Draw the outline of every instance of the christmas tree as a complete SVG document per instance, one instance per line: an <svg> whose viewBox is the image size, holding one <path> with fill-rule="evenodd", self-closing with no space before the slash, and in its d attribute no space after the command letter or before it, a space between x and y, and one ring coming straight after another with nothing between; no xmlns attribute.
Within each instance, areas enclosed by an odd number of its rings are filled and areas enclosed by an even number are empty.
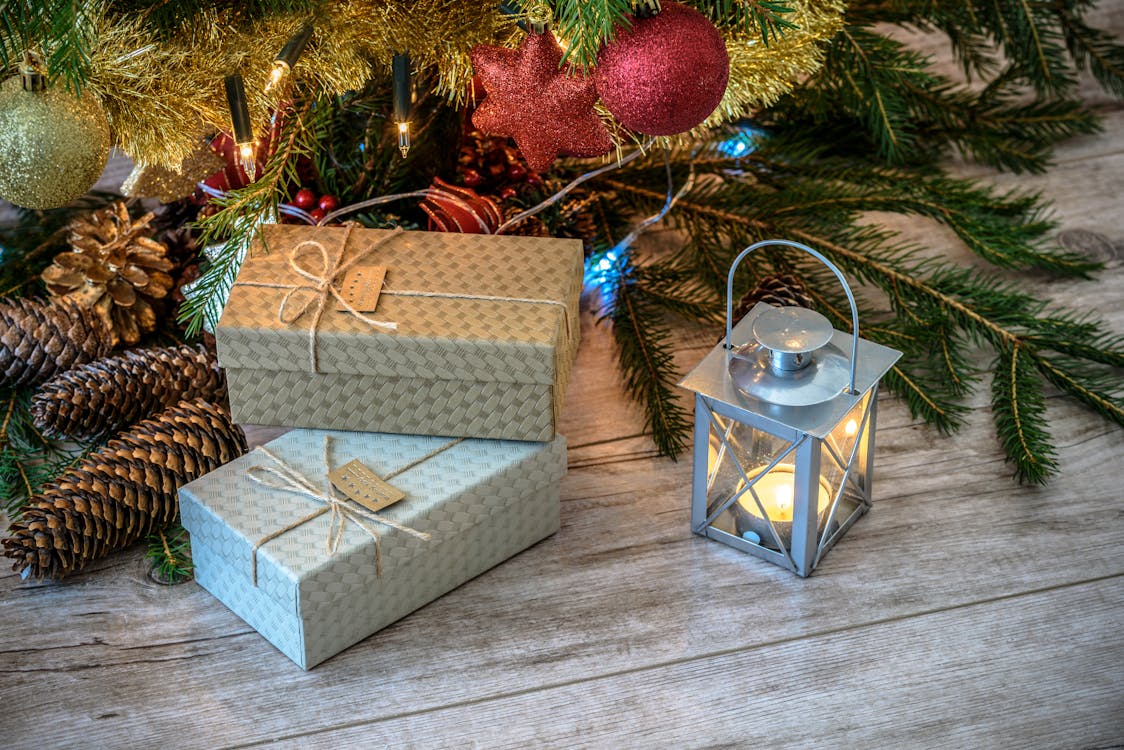
<svg viewBox="0 0 1124 750"><path fill-rule="evenodd" d="M684 449L689 420L675 393L674 325L684 319L720 324L727 268L738 251L755 240L783 236L816 247L864 287L865 336L906 352L885 382L921 418L945 432L958 428L966 399L989 368L996 429L1021 481L1043 482L1055 469L1044 403L1047 383L1123 425L1124 341L1083 311L1053 309L1018 288L1011 271L1092 277L1098 264L1052 246L1046 207L1037 196L996 190L947 175L941 161L954 153L999 170L1035 173L1049 168L1051 147L1064 138L1098 130L1098 118L1075 98L1079 74L1091 74L1113 96L1124 95L1124 47L1086 20L1093 4L1082 0L1037 3L771 0L472 2L468 0L231 0L46 2L5 3L0 31L0 196L33 210L4 235L3 295L41 293L76 271L52 261L77 214L105 204L109 196L78 198L95 180L112 145L136 162L124 192L165 203L150 226L139 205L131 211L167 249L174 293L146 304L162 322L145 342L167 344L196 336L220 308L249 243L262 222L356 220L365 226L502 231L582 238L616 341L627 390L642 404L658 450L672 456ZM29 454L49 446L29 418L27 390L5 389L0 471L10 505L73 456L52 451L31 478L23 467ZM764 254L737 279L742 291L786 279L780 298L806 298L842 330L850 325L844 300L822 270L798 256ZM919 216L948 228L986 263L970 268L932 257L861 218L872 210ZM894 34L904 28L942 34L963 69L955 81ZM635 239L656 220L681 231L683 243L671 254L645 255ZM155 286L115 280L100 298L133 311L138 290L164 292L163 276Z"/></svg>

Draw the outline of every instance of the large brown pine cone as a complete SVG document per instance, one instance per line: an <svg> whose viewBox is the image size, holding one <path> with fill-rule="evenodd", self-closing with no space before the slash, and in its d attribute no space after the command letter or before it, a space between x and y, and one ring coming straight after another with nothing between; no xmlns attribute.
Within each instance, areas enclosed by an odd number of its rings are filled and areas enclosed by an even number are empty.
<svg viewBox="0 0 1124 750"><path fill-rule="evenodd" d="M112 343L104 326L94 314L69 301L46 301L22 298L0 301L0 387L35 384L53 376L57 373L106 355L112 349Z"/></svg>
<svg viewBox="0 0 1124 750"><path fill-rule="evenodd" d="M204 349L185 345L126 352L121 355L95 361L58 375L44 383L32 399L31 411L36 427L51 438L87 439L110 433L184 400L202 398L213 403L224 403L226 395L225 378L215 358Z"/></svg>
<svg viewBox="0 0 1124 750"><path fill-rule="evenodd" d="M53 482L44 487L21 512L21 519L11 525L8 537L2 540L5 555L15 561L12 568L28 576L58 578L79 570L92 561L129 546L146 535L169 524L178 515L178 488L246 452L245 437L224 410L200 399L181 403L131 428L94 453L89 454Z"/></svg>

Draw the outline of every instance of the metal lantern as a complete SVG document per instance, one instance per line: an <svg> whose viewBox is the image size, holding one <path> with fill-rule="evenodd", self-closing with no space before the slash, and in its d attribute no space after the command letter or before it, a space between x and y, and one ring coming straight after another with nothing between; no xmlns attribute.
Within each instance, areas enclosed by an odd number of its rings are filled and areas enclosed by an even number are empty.
<svg viewBox="0 0 1124 750"><path fill-rule="evenodd" d="M804 245L786 240L766 240L747 247L735 260L728 274L726 336L680 384L696 394L691 525L694 532L778 564L806 578L841 535L870 508L877 390L879 380L901 356L900 352L860 338L855 299L840 270L821 254ZM798 307L775 307L759 302L736 326L732 326L733 279L737 267L748 254L771 244L802 249L826 265L841 282L850 304L853 334L838 331L818 312Z"/></svg>

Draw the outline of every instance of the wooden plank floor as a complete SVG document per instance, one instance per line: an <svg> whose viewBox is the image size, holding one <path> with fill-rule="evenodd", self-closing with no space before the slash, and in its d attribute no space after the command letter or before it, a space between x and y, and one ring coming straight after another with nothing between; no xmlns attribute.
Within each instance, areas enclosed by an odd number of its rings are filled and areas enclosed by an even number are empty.
<svg viewBox="0 0 1124 750"><path fill-rule="evenodd" d="M1099 748L1124 746L1124 432L1063 398L1050 398L1050 412L1063 473L1047 488L1020 488L1010 481L982 394L966 427L951 439L912 422L902 403L887 397L880 403L875 505L806 580L688 532L689 462L658 459L643 432L637 409L622 398L610 338L585 312L583 341L561 425L570 445L560 533L305 674L194 583L168 587L149 579L139 550L120 554L61 584L25 582L6 570L0 576L0 737L9 747L166 747L571 746L972 747ZM1124 332L1124 108L1104 101L1105 134L1065 144L1050 174L1028 178L961 168L996 184L1041 190L1055 202L1062 243L1102 258L1109 266L1096 282L1024 281L1058 302L1095 310ZM879 217L950 255L961 251L922 222ZM679 363L686 369L699 359L717 334L685 335Z"/></svg>

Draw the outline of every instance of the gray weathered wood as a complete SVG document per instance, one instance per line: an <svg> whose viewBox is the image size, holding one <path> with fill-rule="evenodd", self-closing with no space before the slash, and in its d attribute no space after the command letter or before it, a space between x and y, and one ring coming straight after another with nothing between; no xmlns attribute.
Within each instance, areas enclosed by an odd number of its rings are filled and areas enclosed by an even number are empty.
<svg viewBox="0 0 1124 750"><path fill-rule="evenodd" d="M1124 734L1124 660L1124 632L1117 625L1124 616L1124 587L1120 576L852 628L843 628L807 638L783 638L765 645L676 660L647 669L612 672L593 680L571 681L561 674L542 688L369 722L356 718L349 726L320 733L296 731L271 747L438 746L448 742L453 728L457 745L505 748L569 744L593 747L751 746L785 748L836 747L945 747L1086 748L1117 746Z"/></svg>

